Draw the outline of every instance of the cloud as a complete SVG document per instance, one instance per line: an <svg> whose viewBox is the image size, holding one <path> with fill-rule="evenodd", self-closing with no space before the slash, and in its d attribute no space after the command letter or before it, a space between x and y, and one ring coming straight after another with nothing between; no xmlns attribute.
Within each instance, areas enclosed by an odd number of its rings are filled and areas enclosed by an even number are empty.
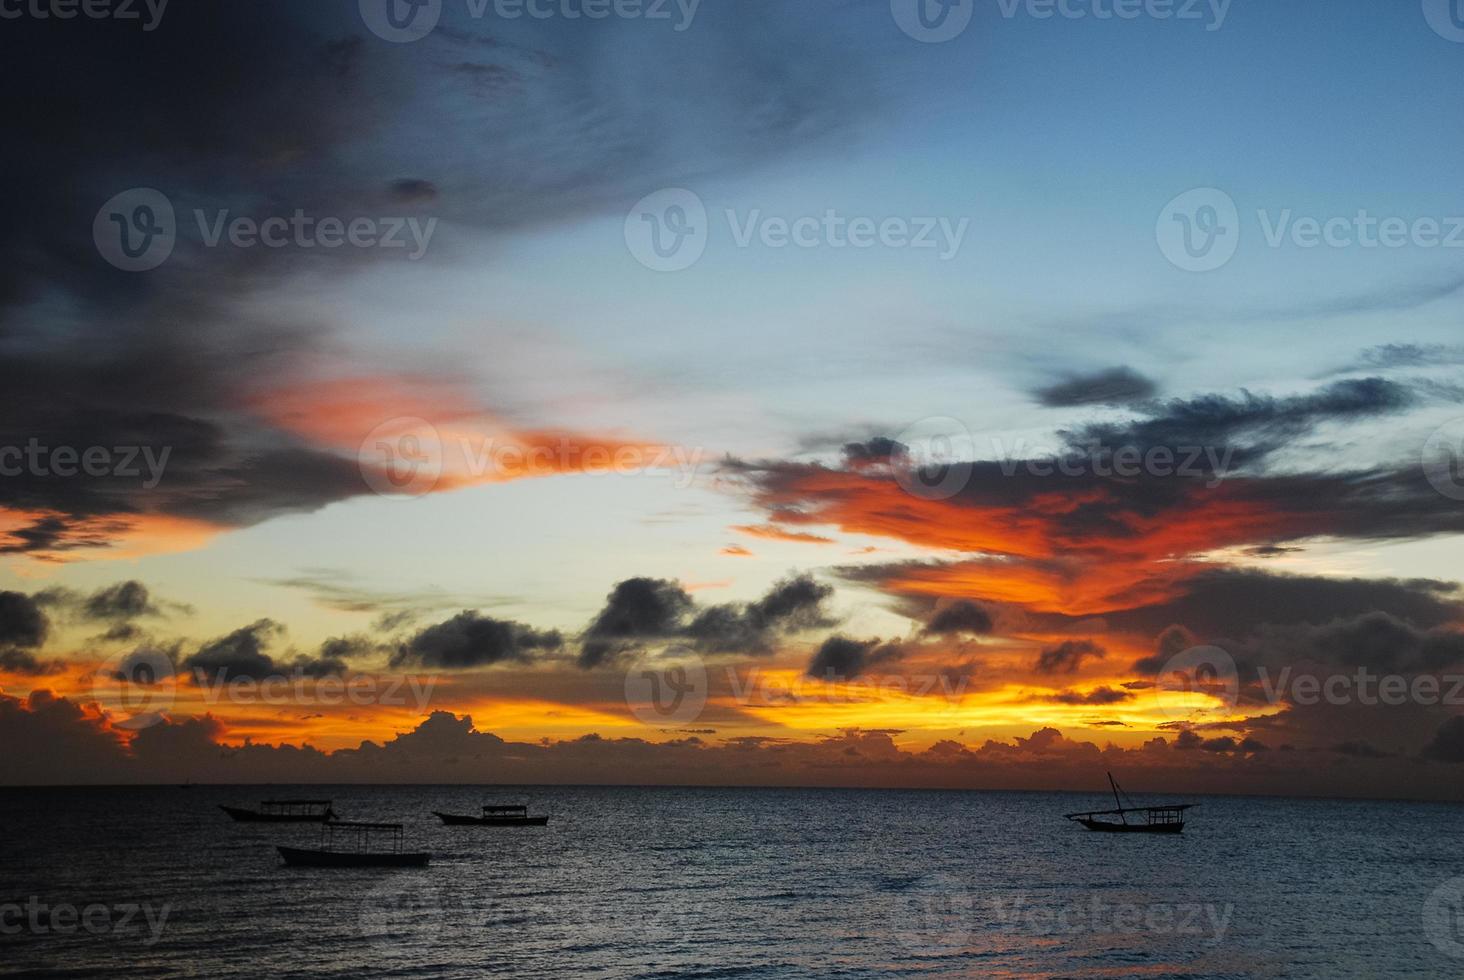
<svg viewBox="0 0 1464 980"><path fill-rule="evenodd" d="M615 659L619 654L635 647L635 641L672 637L679 632L684 618L693 608L694 601L681 585L673 580L638 577L619 582L607 597L605 606L584 632L579 660L580 666L589 669Z"/></svg>
<svg viewBox="0 0 1464 980"><path fill-rule="evenodd" d="M924 626L924 632L939 635L960 634L983 635L992 632L994 624L990 613L978 604L969 600L954 600L938 608Z"/></svg>
<svg viewBox="0 0 1464 980"><path fill-rule="evenodd" d="M538 652L559 650L565 643L558 631L540 631L516 622L500 620L472 611L464 611L450 619L421 630L391 656L391 668L412 667L430 669L460 670L508 662L528 662Z"/></svg>
<svg viewBox="0 0 1464 980"><path fill-rule="evenodd" d="M222 680L238 678L259 679L279 674L276 665L267 651L270 644L285 633L285 626L266 617L223 636L205 642L190 656L185 659L181 666L201 677L211 675Z"/></svg>
<svg viewBox="0 0 1464 980"><path fill-rule="evenodd" d="M808 677L834 681L845 681L855 679L877 665L899 659L903 656L903 651L897 644L884 642L878 639L856 640L844 636L836 635L826 639L814 654L805 670Z"/></svg>
<svg viewBox="0 0 1464 980"><path fill-rule="evenodd" d="M760 539L799 543L828 544L833 543L833 539L824 536L792 531L769 524L760 525L733 525L729 529L743 534Z"/></svg>
<svg viewBox="0 0 1464 980"><path fill-rule="evenodd" d="M1070 640L1042 650L1034 666L1035 671L1043 674L1074 673L1078 671L1086 659L1104 659L1108 653L1102 646L1090 640Z"/></svg>
<svg viewBox="0 0 1464 980"><path fill-rule="evenodd" d="M1047 407L1067 407L1100 404L1107 405L1126 405L1153 397L1157 392L1157 384L1127 367L1115 367L1085 375L1073 375L1038 390L1035 394L1038 402Z"/></svg>
<svg viewBox="0 0 1464 980"><path fill-rule="evenodd" d="M620 656L640 648L646 641L679 641L707 654L739 653L747 655L769 654L778 638L797 632L832 625L822 608L834 590L805 574L788 577L775 583L764 596L751 602L699 606L681 584L668 579L632 578L617 584L608 597L604 608L582 634L579 664L586 669L617 661Z"/></svg>
<svg viewBox="0 0 1464 980"><path fill-rule="evenodd" d="M1052 695L1047 699L1057 703L1075 705L1110 705L1133 700L1135 696L1132 692L1103 686L1087 692L1065 691Z"/></svg>
<svg viewBox="0 0 1464 980"><path fill-rule="evenodd" d="M36 648L46 641L50 627L49 620L33 598L22 593L10 591L0 592L0 647Z"/></svg>

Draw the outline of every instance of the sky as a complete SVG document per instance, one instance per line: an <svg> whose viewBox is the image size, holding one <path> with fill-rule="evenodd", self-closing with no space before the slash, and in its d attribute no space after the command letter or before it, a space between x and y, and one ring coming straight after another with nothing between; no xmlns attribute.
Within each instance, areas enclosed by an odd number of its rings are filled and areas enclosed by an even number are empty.
<svg viewBox="0 0 1464 980"><path fill-rule="evenodd" d="M1464 605L1457 560L1464 523L1464 368L1460 103L1464 32L1446 4L1064 1L599 3L586 0L107 5L70 18L52 3L0 6L10 219L0 231L0 730L2 783L429 781L1089 788L1110 768L1136 789L1459 798L1464 750Z"/></svg>

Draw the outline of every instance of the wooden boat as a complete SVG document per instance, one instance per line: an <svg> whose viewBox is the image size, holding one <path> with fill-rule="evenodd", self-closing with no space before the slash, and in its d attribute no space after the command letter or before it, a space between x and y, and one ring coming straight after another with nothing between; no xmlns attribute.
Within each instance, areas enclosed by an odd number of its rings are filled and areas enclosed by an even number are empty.
<svg viewBox="0 0 1464 980"><path fill-rule="evenodd" d="M277 851L285 864L291 866L326 868L361 867L426 867L431 859L428 852L403 852L403 826L399 824L330 821L322 824L320 848L311 849L277 846ZM373 833L386 833L390 835L390 848L383 850L369 850L370 838ZM349 848L337 848L337 834L348 838Z"/></svg>
<svg viewBox="0 0 1464 980"><path fill-rule="evenodd" d="M1105 832L1152 833L1164 833L1177 834L1183 832L1185 811L1199 804L1179 804L1145 807L1125 806L1120 796L1122 791L1109 772L1108 777L1118 809L1065 814L1065 818L1079 823L1090 831Z"/></svg>
<svg viewBox="0 0 1464 980"><path fill-rule="evenodd" d="M518 805L490 805L483 807L482 816L469 816L448 814L436 811L431 811L439 817L444 825L455 826L473 825L478 826L546 826L549 816L528 816L526 806Z"/></svg>
<svg viewBox="0 0 1464 980"><path fill-rule="evenodd" d="M334 820L335 816L331 800L269 800L260 802L258 810L219 805L231 818L238 822L307 823L319 823Z"/></svg>

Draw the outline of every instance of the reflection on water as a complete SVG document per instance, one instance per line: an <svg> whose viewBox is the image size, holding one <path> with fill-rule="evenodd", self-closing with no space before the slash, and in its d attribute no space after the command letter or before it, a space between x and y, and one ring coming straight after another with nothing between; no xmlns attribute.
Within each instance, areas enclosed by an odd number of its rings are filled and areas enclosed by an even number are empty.
<svg viewBox="0 0 1464 980"><path fill-rule="evenodd" d="M318 827L232 823L216 804L252 805L275 789L202 788L0 791L0 949L6 969L111 976L333 977L478 975L524 977L887 976L1392 976L1457 974L1464 965L1464 935L1450 936L1464 893L1447 883L1464 875L1460 809L1451 805L1207 798L1182 837L1091 834L1059 818L1093 798L1058 794L702 789L386 787L308 787L284 795L334 798L341 819L405 822L409 847L431 850L434 864L425 870L314 870L280 868L273 844L314 845ZM469 813L491 801L523 801L553 817L547 829L442 828L429 810Z"/></svg>

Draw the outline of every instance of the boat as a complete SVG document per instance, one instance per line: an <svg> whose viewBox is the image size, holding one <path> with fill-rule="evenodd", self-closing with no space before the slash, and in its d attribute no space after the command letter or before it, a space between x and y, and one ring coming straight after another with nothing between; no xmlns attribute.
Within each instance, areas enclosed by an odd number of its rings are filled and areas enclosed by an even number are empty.
<svg viewBox="0 0 1464 980"><path fill-rule="evenodd" d="M528 816L527 807L522 805L485 805L480 816L470 816L449 814L436 811L432 811L445 825L454 826L472 825L479 826L546 826L549 816Z"/></svg>
<svg viewBox="0 0 1464 980"><path fill-rule="evenodd" d="M1110 772L1108 777L1118 809L1110 810L1092 811L1064 814L1065 818L1076 822L1093 832L1160 833L1178 834L1183 831L1185 823L1185 811L1200 804L1175 804L1149 807L1125 806L1121 795L1126 798Z"/></svg>
<svg viewBox="0 0 1464 980"><path fill-rule="evenodd" d="M224 805L219 805L230 817L239 822L310 823L321 823L336 819L331 800L291 800L262 800L257 811Z"/></svg>
<svg viewBox="0 0 1464 980"><path fill-rule="evenodd" d="M322 823L320 847L311 849L278 845L277 851L286 866L325 868L362 867L426 867L431 859L428 852L403 852L403 825L398 823L368 823L332 821ZM390 848L385 850L369 850L372 833L390 835ZM337 848L338 835L346 837L349 848Z"/></svg>

